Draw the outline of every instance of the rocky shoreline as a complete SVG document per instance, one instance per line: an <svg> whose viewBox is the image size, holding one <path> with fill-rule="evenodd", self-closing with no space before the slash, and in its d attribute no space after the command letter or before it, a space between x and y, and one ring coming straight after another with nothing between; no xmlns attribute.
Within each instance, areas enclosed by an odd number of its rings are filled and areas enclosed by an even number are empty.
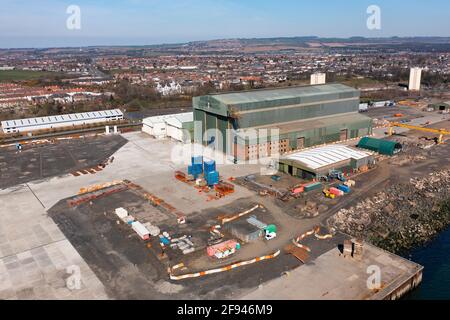
<svg viewBox="0 0 450 320"><path fill-rule="evenodd" d="M363 239L386 250L396 253L402 252L423 244L433 239L433 237L450 225L450 170L435 172L423 178L411 179L409 183L396 184L370 198L360 202L356 205L347 209L341 209L327 221L330 230L341 231L355 237Z"/></svg>

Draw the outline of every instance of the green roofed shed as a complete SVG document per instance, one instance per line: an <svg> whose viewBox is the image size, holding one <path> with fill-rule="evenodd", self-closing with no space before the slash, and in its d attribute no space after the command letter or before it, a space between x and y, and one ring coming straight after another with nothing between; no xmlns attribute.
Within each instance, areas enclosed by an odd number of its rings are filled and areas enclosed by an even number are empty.
<svg viewBox="0 0 450 320"><path fill-rule="evenodd" d="M398 142L381 139L379 139L368 137L363 137L359 142L357 146L359 148L367 149L373 151L377 152L384 155L391 155L391 156L401 151L402 147L402 145Z"/></svg>

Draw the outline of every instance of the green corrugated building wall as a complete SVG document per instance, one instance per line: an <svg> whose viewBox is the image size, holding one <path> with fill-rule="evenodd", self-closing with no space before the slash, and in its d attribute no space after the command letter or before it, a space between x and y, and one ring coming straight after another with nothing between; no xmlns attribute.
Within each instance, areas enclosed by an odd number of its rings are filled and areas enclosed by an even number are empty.
<svg viewBox="0 0 450 320"><path fill-rule="evenodd" d="M254 146L262 142L257 139L245 136L245 130L250 129L268 129L275 128L279 129L280 138L287 146L288 151L319 144L360 137L371 134L372 126L371 119L359 113L360 92L353 88L340 84L326 84L320 85L257 90L201 96L193 98L194 119L197 123L194 136L195 141L204 145L214 142L218 148L224 151L234 152L236 145L241 147ZM224 137L223 144L218 143L220 136ZM229 131L234 133L227 133L227 129L234 129Z"/></svg>

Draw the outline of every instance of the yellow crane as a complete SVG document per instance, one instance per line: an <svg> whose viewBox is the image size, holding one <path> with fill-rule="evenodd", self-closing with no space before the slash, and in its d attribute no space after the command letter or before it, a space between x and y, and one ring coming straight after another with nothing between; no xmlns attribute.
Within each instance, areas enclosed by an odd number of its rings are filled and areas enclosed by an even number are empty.
<svg viewBox="0 0 450 320"><path fill-rule="evenodd" d="M443 136L446 135L450 135L450 131L448 131L444 129L437 129L421 127L402 123L394 122L390 122L389 125L388 135L390 136L394 134L393 128L395 127L399 127L426 132L434 133L439 135L438 141L438 145L443 143Z"/></svg>

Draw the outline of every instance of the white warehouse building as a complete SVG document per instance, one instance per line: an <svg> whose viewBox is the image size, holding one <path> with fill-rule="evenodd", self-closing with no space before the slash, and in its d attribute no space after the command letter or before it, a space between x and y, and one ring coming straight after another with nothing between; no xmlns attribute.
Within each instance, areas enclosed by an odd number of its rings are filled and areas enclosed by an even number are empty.
<svg viewBox="0 0 450 320"><path fill-rule="evenodd" d="M21 119L2 121L1 126L4 133L28 132L62 127L80 126L89 124L109 122L110 121L115 121L123 119L123 114L121 110L117 109L109 110L96 111L81 113L68 114L52 116L41 117Z"/></svg>
<svg viewBox="0 0 450 320"><path fill-rule="evenodd" d="M192 140L193 128L193 112L184 113L156 116L150 117L143 119L143 126L142 131L158 139L171 138L177 141L184 142L189 142Z"/></svg>

